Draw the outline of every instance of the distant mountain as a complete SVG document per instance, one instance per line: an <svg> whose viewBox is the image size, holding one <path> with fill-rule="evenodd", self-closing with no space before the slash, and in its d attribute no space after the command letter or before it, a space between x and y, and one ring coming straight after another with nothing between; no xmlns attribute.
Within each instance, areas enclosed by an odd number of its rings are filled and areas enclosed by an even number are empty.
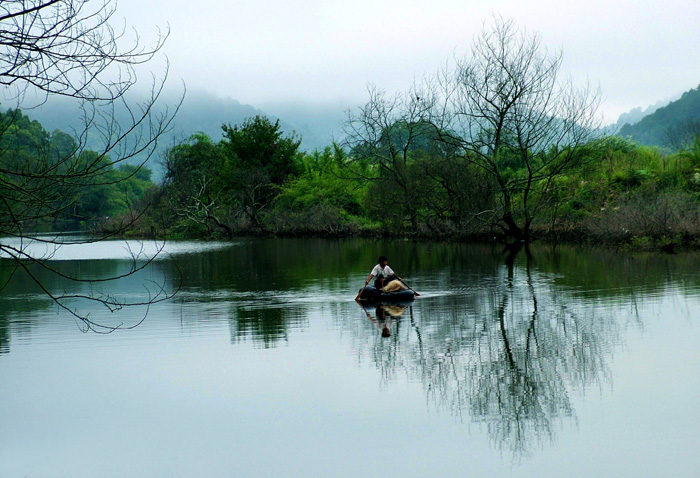
<svg viewBox="0 0 700 478"><path fill-rule="evenodd" d="M184 140L196 132L202 132L208 135L216 142L222 138L221 125L226 124L237 125L256 115L266 116L274 120L279 119L282 131L301 137L303 150L310 151L323 148L339 138L346 108L339 104L306 105L299 103L266 103L263 110L237 101L231 98L223 98L201 91L188 91L184 101L172 124L171 130L160 139L159 149L149 161L148 165L154 172L154 180L158 180L163 176L160 161L162 154L166 148ZM39 107L24 111L29 117L40 122L47 131L58 129L68 133L78 132L82 131L81 112L75 102L64 98L52 98L47 103ZM165 98L160 107L176 105L178 98ZM127 111L117 111L117 120L122 115L126 115ZM123 117L124 124L128 124L128 118ZM140 161L136 157L133 162Z"/></svg>
<svg viewBox="0 0 700 478"><path fill-rule="evenodd" d="M694 122L700 122L700 86L686 92L678 99L644 117L634 124L626 124L619 129L619 136L628 137L640 144L671 147L675 146L669 143L669 137L681 129Z"/></svg>
<svg viewBox="0 0 700 478"><path fill-rule="evenodd" d="M626 124L633 125L637 123L647 116L654 113L656 110L669 104L672 100L671 99L658 101L654 104L649 106L643 110L639 107L634 108L626 113L622 113L617 120L616 125L618 130Z"/></svg>
<svg viewBox="0 0 700 478"><path fill-rule="evenodd" d="M215 141L219 141L222 137L222 124L233 125L241 124L247 119L258 115L263 116L270 116L265 112L248 104L242 104L233 98L223 98L199 91L192 92L188 91L181 107L174 120L171 135L175 142L179 142L198 132L202 132L208 135ZM280 123L283 129L292 128L281 119ZM174 98L170 103L174 103Z"/></svg>

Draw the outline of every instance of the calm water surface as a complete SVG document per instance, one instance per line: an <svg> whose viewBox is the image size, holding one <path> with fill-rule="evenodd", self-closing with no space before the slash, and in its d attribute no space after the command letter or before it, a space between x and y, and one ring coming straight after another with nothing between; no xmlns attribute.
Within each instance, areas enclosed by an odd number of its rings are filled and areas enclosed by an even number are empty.
<svg viewBox="0 0 700 478"><path fill-rule="evenodd" d="M77 300L70 304L96 322L109 325L139 326L105 335L83 331L83 324L48 300L25 275L16 274L0 293L0 477L360 476L700 477L699 349L700 335L700 255L632 255L599 250L533 248L513 252L490 246L349 240L242 240L229 243L167 243L165 251L142 272L103 287L122 300L140 303L162 287L179 290L175 298L149 307L126 308L116 313ZM130 271L133 253L146 258L158 245L113 242L45 251L60 272L98 278ZM388 254L392 267L423 295L408 305L364 308L352 301L379 254ZM85 293L87 288L36 272L53 293ZM5 283L11 271L0 260L0 279Z"/></svg>

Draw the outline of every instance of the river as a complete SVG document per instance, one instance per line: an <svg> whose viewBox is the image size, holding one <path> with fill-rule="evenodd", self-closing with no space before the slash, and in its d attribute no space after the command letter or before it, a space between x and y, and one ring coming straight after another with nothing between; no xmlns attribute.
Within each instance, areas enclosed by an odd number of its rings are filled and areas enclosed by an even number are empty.
<svg viewBox="0 0 700 478"><path fill-rule="evenodd" d="M699 477L700 410L700 352L700 255L631 254L592 248L534 246L517 250L497 246L399 241L245 238L230 242L170 242L166 244L113 241L54 249L28 245L64 276L98 279L128 274L118 281L77 284L35 267L32 273L52 294L68 296L59 308L28 276L0 259L0 463L1 477L226 477L231 476L282 477L427 477L500 476L523 477ZM379 255L386 254L393 269L422 294L414 302L384 307L362 306L353 300ZM113 310L74 296L96 294L132 305L172 295L170 299ZM69 313L87 316L93 328ZM161 248L161 252L150 264L143 261Z"/></svg>

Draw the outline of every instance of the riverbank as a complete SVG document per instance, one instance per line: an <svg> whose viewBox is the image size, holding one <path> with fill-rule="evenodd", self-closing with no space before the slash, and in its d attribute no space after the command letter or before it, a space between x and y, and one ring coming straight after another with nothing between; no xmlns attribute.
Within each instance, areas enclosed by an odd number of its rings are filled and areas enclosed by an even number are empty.
<svg viewBox="0 0 700 478"><path fill-rule="evenodd" d="M491 230L463 232L447 229L439 230L423 225L416 228L396 231L376 225L369 227L350 222L345 222L310 228L300 224L287 223L286 227L262 230L248 227L231 229L231 236L223 231L213 230L205 234L188 231L152 227L144 228L136 224L131 228L118 234L130 238L151 238L177 240L189 239L200 240L223 240L242 237L321 238L359 238L381 240L436 241L462 243L495 243L506 245L520 242ZM531 242L555 245L593 246L626 251L674 253L692 251L700 251L700 233L687 229L683 231L634 234L628 229L608 223L590 221L587 223L567 224L554 229L533 228ZM114 235L117 231L108 227L103 227L96 233Z"/></svg>

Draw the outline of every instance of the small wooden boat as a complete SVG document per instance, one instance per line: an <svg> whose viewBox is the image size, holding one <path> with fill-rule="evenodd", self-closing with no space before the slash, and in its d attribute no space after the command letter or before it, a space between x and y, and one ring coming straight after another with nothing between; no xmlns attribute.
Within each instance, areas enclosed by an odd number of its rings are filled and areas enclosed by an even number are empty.
<svg viewBox="0 0 700 478"><path fill-rule="evenodd" d="M364 290L360 289L361 292L359 296L359 301L394 303L413 301L415 295L413 291L409 289L393 292L384 292L370 285L369 285L364 288Z"/></svg>

